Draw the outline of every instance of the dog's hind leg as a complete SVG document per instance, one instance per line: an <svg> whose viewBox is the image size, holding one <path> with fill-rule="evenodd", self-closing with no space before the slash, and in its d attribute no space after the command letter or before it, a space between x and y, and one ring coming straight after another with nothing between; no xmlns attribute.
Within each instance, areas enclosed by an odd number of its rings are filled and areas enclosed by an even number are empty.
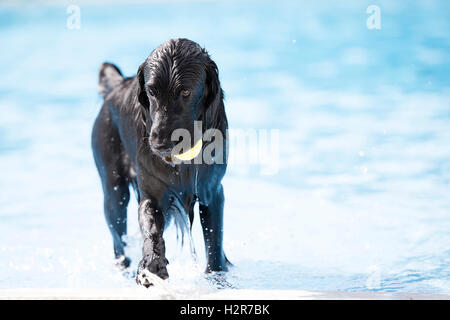
<svg viewBox="0 0 450 320"><path fill-rule="evenodd" d="M125 179L118 177L106 182L104 188L104 212L107 224L113 239L115 257L117 266L122 269L130 266L130 259L125 256L124 248L126 245L122 237L127 234L127 207L130 196L128 183Z"/></svg>
<svg viewBox="0 0 450 320"><path fill-rule="evenodd" d="M126 235L127 227L127 207L130 197L129 186L130 182L128 157L124 154L118 133L111 126L107 112L102 110L95 123L92 135L92 147L96 164L101 178L104 195L104 213L108 227L113 238L114 250L117 266L122 269L127 268L130 264L130 259L125 256L124 248L126 244L122 237Z"/></svg>

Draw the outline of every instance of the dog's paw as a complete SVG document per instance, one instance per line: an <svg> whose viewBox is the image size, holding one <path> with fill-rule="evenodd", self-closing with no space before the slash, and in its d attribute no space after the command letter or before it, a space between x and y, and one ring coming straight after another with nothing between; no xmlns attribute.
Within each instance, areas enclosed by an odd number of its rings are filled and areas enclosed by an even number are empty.
<svg viewBox="0 0 450 320"><path fill-rule="evenodd" d="M147 288L154 285L161 284L163 280L169 277L166 267L169 261L165 258L158 258L150 260L144 257L141 261L138 268L137 273L136 280L137 284L141 285Z"/></svg>
<svg viewBox="0 0 450 320"><path fill-rule="evenodd" d="M128 257L127 257L123 255L121 256L115 260L115 266L121 271L123 271L130 267L131 261Z"/></svg>
<svg viewBox="0 0 450 320"><path fill-rule="evenodd" d="M136 282L139 285L146 287L144 288L148 288L151 286L165 287L164 280L155 274L145 269L141 269L137 271Z"/></svg>
<svg viewBox="0 0 450 320"><path fill-rule="evenodd" d="M218 289L235 289L236 287L231 283L227 280L227 274L226 272L222 272L218 271L220 272L211 272L207 273L205 278L215 287Z"/></svg>

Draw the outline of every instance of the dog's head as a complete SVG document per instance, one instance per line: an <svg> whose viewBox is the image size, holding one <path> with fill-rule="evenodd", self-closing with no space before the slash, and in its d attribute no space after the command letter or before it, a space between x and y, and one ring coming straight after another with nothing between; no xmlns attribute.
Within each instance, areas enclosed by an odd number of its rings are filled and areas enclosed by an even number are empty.
<svg viewBox="0 0 450 320"><path fill-rule="evenodd" d="M171 141L172 132L176 129L187 129L193 137L194 121L202 121L203 129L215 128L223 130L221 122L226 122L223 105L223 95L218 76L218 68L207 52L196 43L187 39L175 39L164 43L153 51L143 64L139 68L137 76L139 82L138 99L144 110L150 146L154 152L164 157L168 155L176 142Z"/></svg>

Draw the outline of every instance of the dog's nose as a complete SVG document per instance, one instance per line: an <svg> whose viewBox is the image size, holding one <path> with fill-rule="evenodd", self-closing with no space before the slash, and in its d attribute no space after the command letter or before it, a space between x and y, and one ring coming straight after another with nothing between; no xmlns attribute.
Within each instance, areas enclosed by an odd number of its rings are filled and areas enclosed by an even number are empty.
<svg viewBox="0 0 450 320"><path fill-rule="evenodd" d="M158 149L163 149L168 148L171 143L170 139L168 138L172 135L171 134L168 129L161 129L159 128L155 130L152 129L150 133L150 143Z"/></svg>

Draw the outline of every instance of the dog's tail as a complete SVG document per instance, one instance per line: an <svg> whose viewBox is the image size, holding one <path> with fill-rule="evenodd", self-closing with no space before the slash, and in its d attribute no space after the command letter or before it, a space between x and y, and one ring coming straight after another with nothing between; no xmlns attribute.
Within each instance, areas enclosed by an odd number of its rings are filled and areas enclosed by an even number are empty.
<svg viewBox="0 0 450 320"><path fill-rule="evenodd" d="M104 98L108 94L117 86L121 83L124 78L120 70L116 65L106 62L101 65L99 76L99 82L98 91Z"/></svg>

